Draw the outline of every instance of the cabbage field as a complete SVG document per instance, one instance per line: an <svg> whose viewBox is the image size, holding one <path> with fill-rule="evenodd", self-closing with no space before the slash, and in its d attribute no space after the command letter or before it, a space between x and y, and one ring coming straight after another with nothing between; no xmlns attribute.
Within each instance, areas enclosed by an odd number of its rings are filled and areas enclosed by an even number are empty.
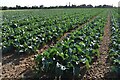
<svg viewBox="0 0 120 80"><path fill-rule="evenodd" d="M37 49L51 41L54 41L59 40L60 37L66 32L72 29L73 29L79 25L84 23L95 15L103 11L104 10L98 10L90 9L86 10L82 9L83 10L52 10L42 11L36 10L35 12L31 11L27 11L25 12L21 11L15 12L17 11L9 12L4 12L3 19L3 23L2 29L3 33L2 37L3 45L3 53L6 53L12 50L15 50L16 53L31 53L36 52ZM88 13L90 14L85 14Z"/></svg>
<svg viewBox="0 0 120 80"><path fill-rule="evenodd" d="M88 79L88 78L88 77L83 76L85 75L90 76L86 73L90 70L91 70L91 66L94 65L99 66L100 63L105 70L105 71L102 72L103 77L99 77L99 73L101 71L98 71L98 75L95 79L100 79L105 78L105 74L107 70L106 65L109 67L109 73L114 73L109 76L106 78L111 77L111 75L116 75L120 75L120 26L119 19L120 14L118 14L118 10L114 8L84 8L78 9L80 8L76 8L74 9L43 9L27 10L1 11L2 17L0 18L2 21L1 29L2 31L2 43L3 65L3 77L21 78L21 75L29 68L31 64L35 67L34 68L32 67L34 74L31 74L36 78L40 79L63 80L66 78L69 80ZM26 62L24 63L17 63L19 64L17 65L13 64L16 62L9 62L10 58L6 58L10 55L11 56L12 55L17 56L16 60L23 62L22 61L26 60ZM35 57L30 57L29 59L27 57L20 59L21 54L22 55L33 56ZM32 63L27 64L27 63L28 59ZM104 61L107 61L105 66L102 62L106 62ZM97 61L102 57L101 62ZM24 64L26 66L22 67L18 65L23 65ZM13 67L9 67L8 65L13 65ZM93 77L90 77L89 79L94 79ZM98 68L102 70L101 66ZM11 63L11 64L6 65L7 63ZM94 72L95 72L94 68L92 68ZM14 60L12 57L11 61ZM105 32L107 32L108 30L109 34ZM95 62L99 64L94 64ZM6 63L5 63L6 60L8 62ZM33 62L35 63L33 65L32 62ZM18 66L17 70L16 66ZM24 69L24 71L21 70ZM22 77L23 78L26 76Z"/></svg>

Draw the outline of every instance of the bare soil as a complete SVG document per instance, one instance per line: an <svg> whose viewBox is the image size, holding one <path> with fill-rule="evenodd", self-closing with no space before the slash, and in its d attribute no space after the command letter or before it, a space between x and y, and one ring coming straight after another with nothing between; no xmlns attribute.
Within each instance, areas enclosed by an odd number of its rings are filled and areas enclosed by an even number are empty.
<svg viewBox="0 0 120 80"><path fill-rule="evenodd" d="M31 78L33 77L35 73L34 72L35 61L34 60L36 54L21 54L23 55L14 54L14 51L13 53L5 54L3 54L2 59L2 76L3 80L9 79L13 79L14 77L14 79L27 78ZM63 40L66 36L74 31L79 28L81 28L87 24L95 19L97 15L95 16L88 21L84 24L82 24L82 25L78 27L73 30L71 30L68 32L64 33L64 34L59 41ZM50 42L49 44L44 46L39 50L38 51L39 55L40 54L51 46L55 45L55 44L54 42Z"/></svg>
<svg viewBox="0 0 120 80"><path fill-rule="evenodd" d="M105 75L110 72L111 69L109 68L111 68L110 65L109 60L108 62L108 57L109 53L108 55L110 40L110 33L111 35L110 28L110 16L108 16L107 21L108 19L106 26L104 28L104 32L103 39L100 46L99 50L100 54L99 58L94 62L93 63L90 68L91 69L87 70L83 78L83 80L104 80L108 79L109 80L108 76Z"/></svg>

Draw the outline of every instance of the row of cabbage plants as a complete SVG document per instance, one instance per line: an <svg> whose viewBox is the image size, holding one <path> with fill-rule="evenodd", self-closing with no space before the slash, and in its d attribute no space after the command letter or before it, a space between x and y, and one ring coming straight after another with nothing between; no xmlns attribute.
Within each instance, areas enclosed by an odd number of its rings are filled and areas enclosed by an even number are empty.
<svg viewBox="0 0 120 80"><path fill-rule="evenodd" d="M51 14L51 16L46 13L46 16L43 15L39 15L40 11L35 11L33 14L33 11L21 11L15 12L17 11L5 12L3 15L3 20L1 28L2 28L2 47L3 53L7 53L13 51L14 51L17 53L34 53L41 47L47 44L48 44L48 42L60 40L58 39L62 36L63 36L64 33L69 31L69 30L73 29L86 22L91 18L96 15L101 11L103 11L104 10L92 9L83 10L81 9L77 9L76 12L73 10L69 10L68 13L65 11L63 10L62 12L64 13L58 13L61 11L56 12L56 16L55 14ZM31 14L26 14L26 13L30 13ZM53 13L52 10L51 13ZM42 14L42 12L40 13ZM50 11L49 12L50 14Z"/></svg>
<svg viewBox="0 0 120 80"><path fill-rule="evenodd" d="M109 55L111 63L112 63L112 71L117 73L120 74L120 24L118 20L120 19L118 19L119 17L118 13L113 10L111 18L111 41L109 54L111 55Z"/></svg>
<svg viewBox="0 0 120 80"><path fill-rule="evenodd" d="M36 59L35 57L36 63L36 68L39 77L43 75L47 75L45 76L50 77L56 78L54 77L60 77L67 78L71 76L78 77L78 78L81 77L82 70L81 67L86 67L84 68L88 69L90 65L94 60L94 59L100 55L99 50L100 42L102 39L104 31L104 27L106 23L107 13L107 11L104 12L100 14L100 15L96 17L96 19L86 25L81 29L77 29L76 31L72 33L67 35L65 39L59 42L54 46L50 47L49 49L45 51L41 54L37 55Z"/></svg>

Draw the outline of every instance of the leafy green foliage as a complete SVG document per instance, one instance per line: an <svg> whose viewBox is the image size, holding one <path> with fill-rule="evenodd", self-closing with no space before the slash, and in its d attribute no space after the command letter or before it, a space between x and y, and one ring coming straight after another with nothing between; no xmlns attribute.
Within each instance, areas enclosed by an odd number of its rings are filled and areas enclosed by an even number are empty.
<svg viewBox="0 0 120 80"><path fill-rule="evenodd" d="M110 52L109 50L110 56L109 54L110 58L111 62L112 62L113 66L112 70L117 73L120 74L120 30L119 32L120 28L119 23L117 19L118 15L117 13L113 11L111 19L111 28L112 34L111 35L111 39Z"/></svg>
<svg viewBox="0 0 120 80"><path fill-rule="evenodd" d="M78 25L85 23L87 21L95 15L104 10L102 9L99 10L95 9L85 9L87 10L81 9L70 9L64 10L65 9L61 10L37 10L19 11L3 12L3 16L2 31L3 32L2 37L3 37L2 39L3 47L2 45L3 53L7 53L7 52L15 50L16 53L34 53L41 47L48 43L53 41L55 42L60 39L61 35L62 37L64 33L70 31L70 30L75 28L79 26ZM87 14L88 13L90 14Z"/></svg>
<svg viewBox="0 0 120 80"><path fill-rule="evenodd" d="M72 33L68 36L67 35L65 39L60 42L57 43L54 47L50 47L49 49L42 53L42 55L38 55L36 58L36 62L38 67L36 67L38 72L38 74L47 73L51 73L54 75L52 75L53 77L58 76L56 77L61 76L66 77L66 75L69 76L73 76L80 77L81 70L80 67L86 66L87 70L89 68L91 63L94 58L99 56L99 52L98 49L100 44L99 43L101 39L100 38L103 34L103 30L106 20L106 12L104 12L100 14L95 20L88 24L83 27L85 28L79 29L78 29ZM44 61L42 61L43 59L41 58L44 58ZM57 73L60 72L59 74Z"/></svg>

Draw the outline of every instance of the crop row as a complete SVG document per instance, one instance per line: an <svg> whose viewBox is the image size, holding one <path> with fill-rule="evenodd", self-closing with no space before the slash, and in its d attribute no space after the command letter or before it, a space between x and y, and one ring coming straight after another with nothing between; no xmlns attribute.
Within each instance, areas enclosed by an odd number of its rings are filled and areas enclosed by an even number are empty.
<svg viewBox="0 0 120 80"><path fill-rule="evenodd" d="M118 23L118 13L117 13L113 11L113 13L111 19L111 32L112 30L111 38L111 42L109 54L110 54L109 57L110 55L110 59L113 67L113 71L114 71L120 74L120 23Z"/></svg>
<svg viewBox="0 0 120 80"><path fill-rule="evenodd" d="M24 27L25 24L25 26L28 25L32 25L34 23L39 23L40 25L40 22L44 24L45 23L49 24L53 25L55 20L58 22L62 20L60 19L67 19L67 18L75 16L74 14L78 14L78 16L75 17L79 17L79 15L84 15L85 14L90 12L91 11L96 11L93 9L94 10L90 9L89 9L87 10L75 10L77 11L71 10L73 11L68 10L64 11L63 9L62 11L56 10L59 12L53 11L51 9L51 13L50 10L48 13L47 9L45 12L44 10L42 11L37 10L39 11L31 11L17 12L18 11L14 12L8 12L10 13L4 12L3 14L3 18L4 22L3 20L3 25L9 25L11 27ZM16 26L11 26L14 25L15 25L16 23ZM50 24L52 23L51 22L53 23L52 24ZM52 19L54 20L51 20Z"/></svg>
<svg viewBox="0 0 120 80"><path fill-rule="evenodd" d="M83 9L83 12L81 11L77 13L72 14L72 10L70 15L64 13L64 15L60 16L44 17L39 16L38 18L38 14L34 15L34 17L32 17L28 15L26 19L25 15L21 17L24 17L24 19L21 19L25 22L21 23L22 22L19 18L20 14L18 13L15 14L15 11L14 14L18 16L15 16L11 17L12 13L11 11L10 15L6 15L3 14L2 32L2 45L3 53L6 53L10 51L15 50L15 52L20 53L31 53L35 52L42 46L43 46L49 42L53 41L52 40L56 41L57 40L66 32L77 27L78 27L78 23L79 25L84 23L94 16L98 14L100 11L104 11L102 10L98 11L100 10L95 11L96 9L94 11L94 8L92 12L91 10L85 11ZM89 14L86 13L90 12L89 13ZM26 22L25 23L25 24L22 23ZM8 14L10 13L5 13ZM24 13L23 11L22 13ZM34 19L31 19L32 18ZM10 20L11 19L13 20ZM27 23L29 24L26 24Z"/></svg>
<svg viewBox="0 0 120 80"><path fill-rule="evenodd" d="M90 64L93 62L94 58L98 57L100 55L99 50L98 51L100 44L100 40L101 42L104 31L104 27L106 23L106 19L107 13L106 11L97 16L95 20L91 22L84 26L84 28L80 29L78 29L74 32L68 35L65 39L60 42L58 42L55 46L51 47L47 50L42 53L43 54L37 55L36 59L36 69L39 75L40 76L45 75L55 77L55 76L59 77L60 76L65 77L74 76L78 77L82 76L80 74L82 73L80 68L84 66L87 68L89 68Z"/></svg>

